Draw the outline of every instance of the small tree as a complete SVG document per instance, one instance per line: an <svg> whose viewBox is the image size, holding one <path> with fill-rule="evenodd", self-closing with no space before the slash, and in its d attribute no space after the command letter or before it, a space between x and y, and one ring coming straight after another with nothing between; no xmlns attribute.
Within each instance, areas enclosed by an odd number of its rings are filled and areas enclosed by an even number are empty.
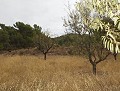
<svg viewBox="0 0 120 91"><path fill-rule="evenodd" d="M44 54L44 60L46 60L47 56L47 54L51 48L52 48L54 44L52 39L50 38L49 34L41 33L39 33L37 37L37 46L40 51Z"/></svg>

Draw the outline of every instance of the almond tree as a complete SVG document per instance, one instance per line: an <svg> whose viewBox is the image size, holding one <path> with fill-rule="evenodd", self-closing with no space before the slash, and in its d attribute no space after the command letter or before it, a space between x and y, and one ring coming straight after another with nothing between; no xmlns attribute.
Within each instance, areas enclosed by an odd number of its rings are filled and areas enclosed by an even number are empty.
<svg viewBox="0 0 120 91"><path fill-rule="evenodd" d="M44 60L46 60L47 56L47 54L53 46L54 44L53 40L52 39L49 35L50 34L40 33L39 33L37 37L37 46L40 51L44 54Z"/></svg>
<svg viewBox="0 0 120 91"><path fill-rule="evenodd" d="M101 16L95 7L94 3L88 0L83 0L85 1L77 2L75 10L71 11L69 8L69 15L68 19L64 19L64 26L68 28L67 29L71 30L79 34L81 38L81 43L84 49L87 53L87 57L88 57L90 63L92 64L93 68L93 74L97 75L96 74L96 65L101 62L104 61L109 55L111 53L109 52L115 49L115 53L119 53L119 46L117 47L111 47L111 45L109 45L113 42L108 42L109 41L113 41L110 39L111 40L107 40L105 39L110 37L105 36L107 35L111 35L108 30L107 32L106 25L105 23L104 25L104 21L105 21L110 25L111 24L110 21L107 21L104 19L109 19L110 20L114 22L110 17L106 17L104 18L104 15L101 19ZM120 42L114 42L117 46L119 43ZM108 51L105 49L106 47L107 44L107 50L108 48L110 51ZM114 39L118 37L119 36L114 36ZM114 32L118 35L120 34L118 33ZM111 28L111 26L107 26L110 28ZM113 24L114 26L116 25L114 24ZM100 24L102 23L103 25ZM102 45L104 44L105 46ZM103 41L102 39L103 37ZM106 44L106 40L107 42ZM102 3L102 0L101 1Z"/></svg>

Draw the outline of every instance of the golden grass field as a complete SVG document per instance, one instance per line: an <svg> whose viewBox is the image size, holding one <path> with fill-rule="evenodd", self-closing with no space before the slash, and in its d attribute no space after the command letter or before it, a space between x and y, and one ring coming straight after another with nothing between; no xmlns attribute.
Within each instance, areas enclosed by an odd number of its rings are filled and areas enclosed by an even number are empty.
<svg viewBox="0 0 120 91"><path fill-rule="evenodd" d="M97 65L97 74L95 77L92 73L92 68L90 63L85 58L78 56L70 56L50 55L46 61L44 60L42 55L40 56L18 56L20 55L9 56L1 55L0 58L0 91L120 91L120 56L119 56L117 61L114 61L114 59L112 57L107 59L105 62L101 62L101 63Z"/></svg>

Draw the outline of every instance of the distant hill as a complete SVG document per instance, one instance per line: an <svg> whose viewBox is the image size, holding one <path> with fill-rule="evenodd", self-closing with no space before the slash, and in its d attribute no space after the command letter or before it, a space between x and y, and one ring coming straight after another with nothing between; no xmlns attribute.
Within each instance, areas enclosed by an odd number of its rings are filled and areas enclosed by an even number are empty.
<svg viewBox="0 0 120 91"><path fill-rule="evenodd" d="M71 34L67 34L57 37L54 38L55 43L61 46L68 46L66 47L71 46L75 45L78 39L79 35L77 34L69 33Z"/></svg>

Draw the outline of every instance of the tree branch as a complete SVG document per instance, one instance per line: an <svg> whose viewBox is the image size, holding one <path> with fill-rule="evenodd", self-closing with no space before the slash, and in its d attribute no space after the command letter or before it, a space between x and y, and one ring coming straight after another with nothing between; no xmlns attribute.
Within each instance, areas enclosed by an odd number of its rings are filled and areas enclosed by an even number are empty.
<svg viewBox="0 0 120 91"><path fill-rule="evenodd" d="M96 63L97 64L105 60L111 53L110 52L103 58L99 59Z"/></svg>

